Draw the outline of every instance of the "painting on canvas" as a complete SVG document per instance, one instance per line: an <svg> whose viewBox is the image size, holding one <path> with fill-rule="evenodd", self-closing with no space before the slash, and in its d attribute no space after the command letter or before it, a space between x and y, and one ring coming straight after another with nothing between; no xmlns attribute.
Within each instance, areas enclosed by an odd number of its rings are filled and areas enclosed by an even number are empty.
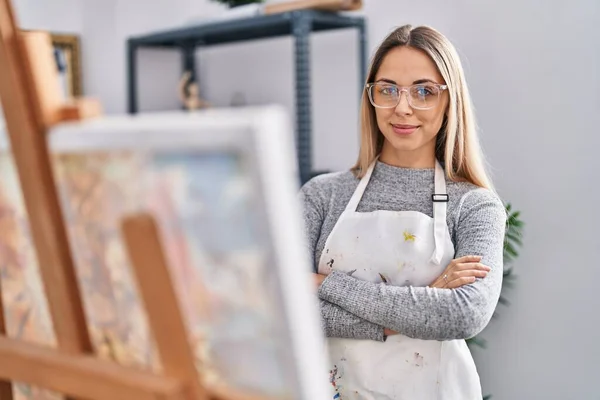
<svg viewBox="0 0 600 400"><path fill-rule="evenodd" d="M205 383L229 385L244 391L281 399L329 398L317 312L312 303L308 262L304 261L301 236L294 203L297 176L289 129L282 112L270 109L258 111L214 111L194 117L169 114L107 120L63 127L52 132L50 140L54 171L91 335L98 355L123 364L141 368L159 368L159 363L120 230L120 222L125 215L139 211L150 211L157 220L170 269L194 346L196 359ZM43 298L30 301L29 308L43 308ZM279 131L281 137L273 140L273 133Z"/></svg>

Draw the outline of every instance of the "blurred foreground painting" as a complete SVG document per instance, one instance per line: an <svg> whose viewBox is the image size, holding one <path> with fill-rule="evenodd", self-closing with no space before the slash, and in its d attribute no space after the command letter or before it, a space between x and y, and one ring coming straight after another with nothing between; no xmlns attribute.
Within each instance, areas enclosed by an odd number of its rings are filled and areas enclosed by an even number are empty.
<svg viewBox="0 0 600 400"><path fill-rule="evenodd" d="M98 355L119 363L144 368L160 368L120 231L120 221L124 215L139 211L151 211L157 219L163 238L163 244L195 347L198 364L208 382L226 383L237 388L285 399L295 397L289 391L295 384L283 313L271 264L268 231L249 167L236 155L223 152L205 153L182 152L168 153L114 152L102 152L57 154L54 159L55 175L91 335ZM49 346L55 346L51 323L38 272L38 264L28 230L27 218L13 161L6 151L0 157L0 257L2 291L9 335ZM50 399L58 396L23 385L16 385L18 399Z"/></svg>

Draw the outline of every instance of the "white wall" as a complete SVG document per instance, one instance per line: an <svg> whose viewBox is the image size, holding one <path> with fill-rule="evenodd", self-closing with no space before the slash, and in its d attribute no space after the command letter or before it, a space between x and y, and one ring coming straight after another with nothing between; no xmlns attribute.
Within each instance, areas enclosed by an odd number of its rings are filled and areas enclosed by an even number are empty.
<svg viewBox="0 0 600 400"><path fill-rule="evenodd" d="M81 45L83 72L82 70L84 94L90 96L98 97L101 101L105 112L109 114L116 113L122 113L124 109L124 94L123 87L125 87L123 38L118 35L115 14L117 10L117 0L83 0L82 20Z"/></svg>
<svg viewBox="0 0 600 400"><path fill-rule="evenodd" d="M569 3L523 1L518 8L497 4L491 12L479 13L484 30L477 34L477 41L489 42L494 51L480 57L476 50L482 45L466 42L464 50L471 59L471 76L479 111L484 139L490 158L497 170L497 182L502 194L523 210L528 226L523 257L518 261L519 288L510 294L514 304L489 331L490 350L479 357L487 387L502 399L532 398L555 399L593 398L598 395L596 380L600 374L597 361L600 356L600 345L597 340L600 327L600 315L594 282L600 280L600 237L596 234L600 218L591 199L600 195L595 174L600 170L599 150L600 100L600 35L597 28L600 18L598 1L579 1Z"/></svg>
<svg viewBox="0 0 600 400"><path fill-rule="evenodd" d="M26 29L36 29L70 33L80 33L82 30L82 20L83 0L14 0L12 1L20 26Z"/></svg>
<svg viewBox="0 0 600 400"><path fill-rule="evenodd" d="M595 174L600 168L597 152L600 147L600 76L600 3L596 0L520 0L489 3L470 0L416 2L403 0L367 0L364 12L368 19L370 49L374 48L392 27L405 23L434 25L452 39L461 53L477 109L483 143L501 195L520 209L527 224L524 250L517 263L518 287L507 294L514 304L508 308L499 306L500 318L492 322L484 334L490 348L475 353L486 393L492 393L495 400L534 399L587 399L597 395L600 313L594 310L598 303L600 240L596 227L600 221L594 202L600 195ZM85 84L88 94L100 96L108 112L125 112L125 39L129 35L181 24L192 17L213 15L222 9L208 0L112 0L60 1L61 8L75 10L73 16L40 10L43 0L17 0L19 15L31 27L37 24L83 32ZM319 35L313 39L315 168L342 169L348 167L357 152L356 45L351 31ZM239 44L199 51L200 78L207 96L217 105L227 105L235 89L243 91L252 103L275 101L293 107L292 41L283 38L260 42ZM180 65L179 54L166 51L144 51L140 59L142 109L177 108L176 86Z"/></svg>

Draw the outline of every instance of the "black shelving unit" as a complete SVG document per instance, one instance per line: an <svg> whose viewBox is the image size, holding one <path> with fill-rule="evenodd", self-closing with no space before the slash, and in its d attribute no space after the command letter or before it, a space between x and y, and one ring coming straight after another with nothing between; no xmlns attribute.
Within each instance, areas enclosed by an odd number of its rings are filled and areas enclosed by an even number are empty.
<svg viewBox="0 0 600 400"><path fill-rule="evenodd" d="M197 67L195 53L198 48L222 44L291 35L294 36L296 120L296 141L301 182L304 183L314 175L312 167L312 130L311 105L310 34L315 32L351 28L358 29L359 88L362 92L366 73L367 51L365 19L360 16L349 16L336 13L303 10L271 15L264 15L241 19L214 22L168 30L129 38L127 43L128 49L128 111L135 114L138 110L137 75L138 66L136 53L139 48L157 47L181 49L183 70L191 71L194 76Z"/></svg>

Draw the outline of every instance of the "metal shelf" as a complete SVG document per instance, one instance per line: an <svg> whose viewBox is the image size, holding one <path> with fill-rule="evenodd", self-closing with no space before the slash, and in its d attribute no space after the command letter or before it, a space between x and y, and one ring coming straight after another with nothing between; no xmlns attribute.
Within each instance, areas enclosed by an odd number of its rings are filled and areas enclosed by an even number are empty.
<svg viewBox="0 0 600 400"><path fill-rule="evenodd" d="M271 15L265 15L233 20L213 22L157 32L129 38L127 42L128 52L128 111L135 114L138 110L136 53L139 48L156 47L178 48L182 50L183 69L195 73L196 66L195 52L197 48L237 42L263 39L290 35L294 37L296 115L296 141L301 183L305 182L313 176L312 165L311 77L310 64L310 33L315 32L351 28L358 29L359 86L362 90L366 73L366 45L365 19L361 17L351 17L335 13L303 10Z"/></svg>

